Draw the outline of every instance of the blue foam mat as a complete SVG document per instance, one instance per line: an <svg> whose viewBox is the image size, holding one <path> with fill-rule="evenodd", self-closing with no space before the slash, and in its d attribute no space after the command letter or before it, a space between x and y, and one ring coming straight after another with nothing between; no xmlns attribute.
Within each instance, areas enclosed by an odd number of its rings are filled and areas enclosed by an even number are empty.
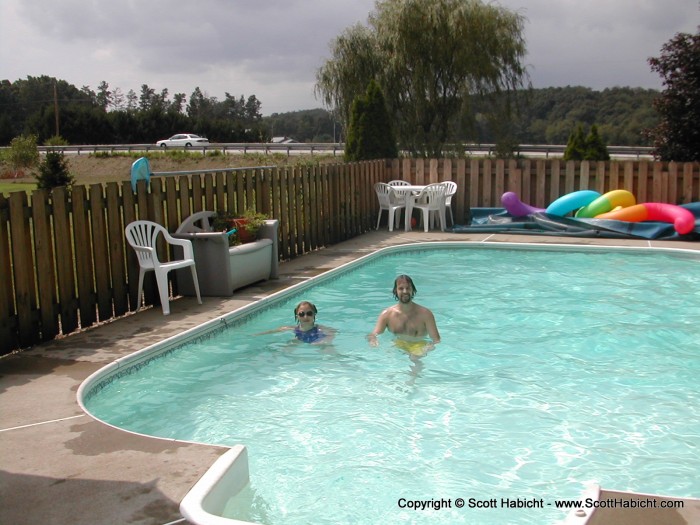
<svg viewBox="0 0 700 525"><path fill-rule="evenodd" d="M695 218L695 228L687 234L681 235L675 231L673 224L660 222L632 222L604 219L562 217L541 212L524 217L513 217L503 208L471 208L471 223L467 225L455 225L451 231L458 233L468 233L487 232L540 235L615 238L632 238L695 241L700 241L700 201L680 206L692 212Z"/></svg>

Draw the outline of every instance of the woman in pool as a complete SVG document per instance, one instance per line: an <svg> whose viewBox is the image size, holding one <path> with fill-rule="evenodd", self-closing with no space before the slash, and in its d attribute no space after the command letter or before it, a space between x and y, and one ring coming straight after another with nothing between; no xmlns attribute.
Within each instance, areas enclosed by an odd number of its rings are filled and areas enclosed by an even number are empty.
<svg viewBox="0 0 700 525"><path fill-rule="evenodd" d="M301 342L313 344L324 344L330 342L335 334L335 329L329 327L316 324L317 307L313 303L306 301L302 301L294 308L294 316L297 324L293 326L283 326L275 330L262 333L264 334L288 330L293 330L295 337Z"/></svg>

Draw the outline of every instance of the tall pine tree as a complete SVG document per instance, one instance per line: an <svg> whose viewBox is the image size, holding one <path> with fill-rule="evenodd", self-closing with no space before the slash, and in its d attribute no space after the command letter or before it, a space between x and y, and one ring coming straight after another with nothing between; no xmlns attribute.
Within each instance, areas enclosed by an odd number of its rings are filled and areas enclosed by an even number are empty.
<svg viewBox="0 0 700 525"><path fill-rule="evenodd" d="M593 124L586 139L584 160L609 160L610 156L605 144L598 132L597 126Z"/></svg>
<svg viewBox="0 0 700 525"><path fill-rule="evenodd" d="M586 150L586 140L582 125L580 123L574 133L573 131L569 137L563 158L565 161L572 160L576 160L578 161L583 160Z"/></svg>
<svg viewBox="0 0 700 525"><path fill-rule="evenodd" d="M358 96L353 102L350 119L350 124L347 134L345 157L347 161L354 161L387 158L397 158L398 152L395 137L383 94L378 84L373 79L369 84L364 96Z"/></svg>

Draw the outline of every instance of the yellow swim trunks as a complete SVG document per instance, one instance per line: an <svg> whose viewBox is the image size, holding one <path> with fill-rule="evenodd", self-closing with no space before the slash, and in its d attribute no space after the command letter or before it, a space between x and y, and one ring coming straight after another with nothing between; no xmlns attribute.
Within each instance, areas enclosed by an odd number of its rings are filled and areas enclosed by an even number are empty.
<svg viewBox="0 0 700 525"><path fill-rule="evenodd" d="M429 342L424 340L416 341L409 341L401 339L395 339L394 343L396 347L412 355L417 356L421 356L426 354L430 344Z"/></svg>

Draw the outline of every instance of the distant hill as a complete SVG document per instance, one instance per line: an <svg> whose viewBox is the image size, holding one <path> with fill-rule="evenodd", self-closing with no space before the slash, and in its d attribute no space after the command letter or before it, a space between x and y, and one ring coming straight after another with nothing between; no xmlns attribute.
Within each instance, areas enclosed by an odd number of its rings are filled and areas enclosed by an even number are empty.
<svg viewBox="0 0 700 525"><path fill-rule="evenodd" d="M647 146L651 145L642 135L643 130L655 126L659 118L651 103L659 95L659 91L650 89L619 87L597 91L583 87L564 87L535 89L519 93L519 113L514 118L509 130L514 141L524 144L565 144L570 134L580 122L587 128L596 123L603 140L610 145L635 146ZM344 140L339 120L334 122L332 114L324 109L315 109L274 114L263 118L263 128L273 136L288 136L299 142L340 142ZM468 142L491 143L496 141L494 134L481 115L485 110L478 100L473 100L477 122L472 129L464 132L463 140Z"/></svg>
<svg viewBox="0 0 700 525"><path fill-rule="evenodd" d="M271 137L283 136L288 137L298 142L338 142L342 141L340 134L340 121L335 122L331 113L324 109L303 110L281 113L275 113L262 119L263 127Z"/></svg>

